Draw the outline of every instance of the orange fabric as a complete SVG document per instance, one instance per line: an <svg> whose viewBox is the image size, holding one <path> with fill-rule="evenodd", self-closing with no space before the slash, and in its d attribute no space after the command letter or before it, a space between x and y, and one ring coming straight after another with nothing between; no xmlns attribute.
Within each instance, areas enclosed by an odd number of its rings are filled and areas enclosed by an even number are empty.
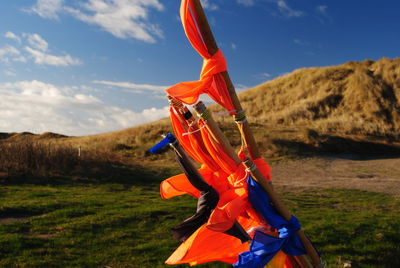
<svg viewBox="0 0 400 268"><path fill-rule="evenodd" d="M188 180L185 174L178 174L180 175L173 176L161 182L160 187L160 194L163 199L168 199L177 196L185 194L189 194L197 198L200 196L200 191L195 188Z"/></svg>
<svg viewBox="0 0 400 268"><path fill-rule="evenodd" d="M189 263L193 265L214 261L220 261L228 263L235 263L238 259L238 254L249 250L249 243L241 243L239 239L233 237L220 232L215 232L207 228L205 224L180 245L172 255L167 259L166 264L176 264ZM239 216L238 221L245 230L257 225L253 220L240 217Z"/></svg>
<svg viewBox="0 0 400 268"><path fill-rule="evenodd" d="M192 45L200 55L204 58L208 58L211 56L208 52L207 48L202 38L197 26L197 22L196 15L194 11L193 0L181 0L180 13L181 19L183 26L184 30L189 40Z"/></svg>
<svg viewBox="0 0 400 268"><path fill-rule="evenodd" d="M232 186L237 187L246 185L247 181L248 174L243 164L240 164L233 173L228 176L228 180L229 182Z"/></svg>
<svg viewBox="0 0 400 268"><path fill-rule="evenodd" d="M171 177L161 182L160 187L160 194L163 199L167 199L184 194L188 194L193 196L197 198L200 196L200 192L190 183L185 174L180 174ZM229 189L229 185L226 179L227 174L222 171L213 172L207 167L203 165L198 171L202 176L206 182L212 186L220 195L227 191Z"/></svg>
<svg viewBox="0 0 400 268"><path fill-rule="evenodd" d="M183 134L187 131L183 128L182 123L185 121L181 121L179 117L175 112L172 106L170 106L170 117L175 136L178 140L180 144L191 157L198 162L201 162L201 160L199 156L198 157L198 152L192 148L190 141L188 140L188 136L183 136Z"/></svg>
<svg viewBox="0 0 400 268"><path fill-rule="evenodd" d="M203 177L221 195L217 206L213 211L207 223L202 226L177 248L175 252L167 259L166 264L174 264L189 263L193 265L214 261L221 261L229 263L235 263L240 253L249 250L249 243L242 243L235 237L224 234L236 221L246 230L267 224L257 215L248 200L248 194L246 184L246 172L242 164L237 165L213 138L205 127L205 122L199 121L200 132L192 133L185 136L181 135L187 130L181 124L185 124L184 119L171 108L170 111L173 128L179 142L192 158L204 165L199 171ZM223 106L232 114L236 114L225 82L221 73L227 70L226 61L222 51L218 50L214 55L210 55L199 31L197 17L193 7L193 0L182 0L180 12L184 29L191 44L203 58L203 65L199 81L182 82L171 87L166 90L169 95L187 104L194 104L198 99L199 95L205 93L218 103ZM181 174L165 180L160 187L160 191L163 198L168 198L186 193L198 198L199 192L190 183L185 175ZM291 268L290 260L284 253L280 253L265 267L272 268L282 267ZM271 180L271 169L262 158L253 160L267 181ZM245 157L242 150L238 157ZM193 130L186 125L189 131Z"/></svg>
<svg viewBox="0 0 400 268"><path fill-rule="evenodd" d="M254 159L253 161L264 177L269 183L271 180L271 169L269 165L261 158L257 158L259 159Z"/></svg>
<svg viewBox="0 0 400 268"><path fill-rule="evenodd" d="M204 122L203 120L199 120L199 125L201 129L201 134L206 148L211 156L220 168L228 174L232 174L236 169L236 163L231 159L220 145L216 143L208 131L206 127L203 127L205 123Z"/></svg>
<svg viewBox="0 0 400 268"><path fill-rule="evenodd" d="M288 257L283 251L279 251L274 257L264 268L291 268L293 267Z"/></svg>
<svg viewBox="0 0 400 268"><path fill-rule="evenodd" d="M210 169L214 171L216 171L220 169L220 168L213 158L212 158L208 152L206 147L202 139L201 134L200 132L196 132L188 135L188 139L193 149L197 152L201 163L205 165Z"/></svg>
<svg viewBox="0 0 400 268"><path fill-rule="evenodd" d="M228 175L222 170L214 171L209 168L205 165L204 165L200 168L199 172L207 182L208 183L221 195L225 192L231 187L226 179Z"/></svg>
<svg viewBox="0 0 400 268"><path fill-rule="evenodd" d="M246 207L247 202L247 192L243 187L238 189L232 189L224 193L220 198L219 202L217 206L211 214L209 219L207 223L207 228L217 232L224 232L231 228L236 220L244 211Z"/></svg>
<svg viewBox="0 0 400 268"><path fill-rule="evenodd" d="M272 178L271 175L271 167L267 164L265 160L261 158L257 158L259 159L253 159L253 161L262 174L266 179L269 183L270 182ZM245 149L243 145L239 150L238 155L238 156L241 161L245 161L247 157L245 153Z"/></svg>
<svg viewBox="0 0 400 268"><path fill-rule="evenodd" d="M196 161L203 164L207 165L212 170L216 171L220 169L216 162L212 159L207 150L202 140L200 132L196 132L188 135L182 135L186 132L182 125L184 119L179 117L181 116L175 112L173 106L170 106L170 116L172 125L175 135L178 140L180 144L191 157ZM194 131L194 129L189 127L188 132Z"/></svg>
<svg viewBox="0 0 400 268"><path fill-rule="evenodd" d="M203 58L203 65L199 81L182 82L171 87L166 90L167 93L172 96L187 104L192 104L197 102L199 95L205 93L209 95L212 99L224 107L233 114L235 113L233 105L225 82L221 74L223 72L227 70L227 66L225 58L221 50L218 50L214 55L210 55L198 29L196 15L193 8L193 0L183 0L181 4L181 8L180 12L183 25L186 34L191 44Z"/></svg>

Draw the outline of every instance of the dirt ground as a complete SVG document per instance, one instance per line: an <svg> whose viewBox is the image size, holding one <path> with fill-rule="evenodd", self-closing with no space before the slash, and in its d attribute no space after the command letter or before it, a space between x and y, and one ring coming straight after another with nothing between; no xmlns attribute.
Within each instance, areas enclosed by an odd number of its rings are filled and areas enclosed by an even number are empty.
<svg viewBox="0 0 400 268"><path fill-rule="evenodd" d="M316 187L325 188L345 188L387 193L397 198L400 198L400 158L388 159L368 159L360 160L350 156L347 158L328 157L324 158L311 158L296 160L290 160L271 164L272 169L273 183L277 188L292 190Z"/></svg>

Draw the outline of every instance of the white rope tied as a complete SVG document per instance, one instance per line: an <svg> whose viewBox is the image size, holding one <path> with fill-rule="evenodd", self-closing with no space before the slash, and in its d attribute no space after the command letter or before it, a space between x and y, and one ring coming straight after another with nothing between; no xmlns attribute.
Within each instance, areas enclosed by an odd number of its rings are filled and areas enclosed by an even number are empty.
<svg viewBox="0 0 400 268"><path fill-rule="evenodd" d="M245 176L241 179L235 182L234 185L236 187L246 179L248 179L246 178L250 175L249 174L246 169L246 173Z"/></svg>
<svg viewBox="0 0 400 268"><path fill-rule="evenodd" d="M206 127L206 124L205 124L199 128L195 130L190 132L182 133L182 136L190 135L195 133L198 132L205 127Z"/></svg>
<svg viewBox="0 0 400 268"><path fill-rule="evenodd" d="M243 123L247 122L247 118L243 119L245 120L239 121L234 121L238 124L245 124Z"/></svg>
<svg viewBox="0 0 400 268"><path fill-rule="evenodd" d="M251 166L248 168L246 168L246 172L250 173L256 169L257 167L254 162L253 162Z"/></svg>
<svg viewBox="0 0 400 268"><path fill-rule="evenodd" d="M238 111L234 109L235 110L221 112L215 113L213 113L217 116L223 116L230 115L230 114Z"/></svg>

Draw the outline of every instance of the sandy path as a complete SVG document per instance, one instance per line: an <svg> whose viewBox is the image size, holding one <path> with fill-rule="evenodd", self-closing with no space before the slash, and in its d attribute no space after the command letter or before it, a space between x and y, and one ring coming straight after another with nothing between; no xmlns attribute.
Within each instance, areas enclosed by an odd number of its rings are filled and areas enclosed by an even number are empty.
<svg viewBox="0 0 400 268"><path fill-rule="evenodd" d="M314 187L331 188L329 187L340 188L348 188L387 193L400 199L400 158L394 159L383 159L357 160L334 158L309 158L298 160L292 160L271 164L272 168L273 181L275 186L291 189L297 189Z"/></svg>

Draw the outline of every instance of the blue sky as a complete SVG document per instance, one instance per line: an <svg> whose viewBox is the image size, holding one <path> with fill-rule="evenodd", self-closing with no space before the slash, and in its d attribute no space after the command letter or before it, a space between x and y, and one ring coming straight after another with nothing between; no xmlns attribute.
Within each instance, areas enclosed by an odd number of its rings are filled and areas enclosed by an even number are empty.
<svg viewBox="0 0 400 268"><path fill-rule="evenodd" d="M185 36L178 16L180 0L0 0L0 132L16 132L27 131L38 133L49 131L72 135L86 135L118 130L158 119L167 115L167 103L163 89L182 81L197 80L202 63L201 59L191 47ZM400 56L400 1L396 0L302 0L203 0L203 4L219 46L226 56L231 77L239 91L256 85L302 67L335 65L350 61L369 59L377 60L383 57L395 58Z"/></svg>

